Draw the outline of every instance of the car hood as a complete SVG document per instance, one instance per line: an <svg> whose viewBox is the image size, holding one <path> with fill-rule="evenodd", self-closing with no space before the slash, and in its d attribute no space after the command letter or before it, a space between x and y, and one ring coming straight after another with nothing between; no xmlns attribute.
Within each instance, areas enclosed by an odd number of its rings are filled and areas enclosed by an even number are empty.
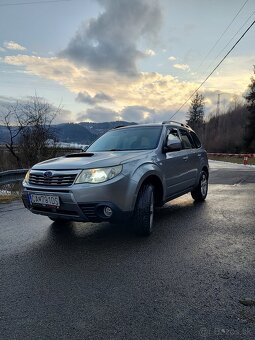
<svg viewBox="0 0 255 340"><path fill-rule="evenodd" d="M66 156L52 159L39 163L33 166L32 169L37 170L70 170L79 169L98 168L102 167L115 166L126 162L131 160L140 159L150 153L152 152L147 150L142 151L124 151L102 152L98 152L90 153L88 152L71 154Z"/></svg>

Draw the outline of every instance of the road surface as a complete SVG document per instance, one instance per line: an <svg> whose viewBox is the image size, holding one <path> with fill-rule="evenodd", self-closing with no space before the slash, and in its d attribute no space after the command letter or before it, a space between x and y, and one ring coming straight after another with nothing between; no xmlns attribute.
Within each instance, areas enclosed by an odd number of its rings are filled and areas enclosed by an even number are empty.
<svg viewBox="0 0 255 340"><path fill-rule="evenodd" d="M148 238L138 238L122 225L72 223L65 229L58 228L46 217L33 215L18 202L0 205L0 263L1 267L0 286L0 339L7 339L175 339L255 339L255 307L252 302L255 298L255 168L229 165L212 161L209 194L205 203L195 205L189 194L169 203L157 212L154 233ZM243 305L247 298L249 306Z"/></svg>

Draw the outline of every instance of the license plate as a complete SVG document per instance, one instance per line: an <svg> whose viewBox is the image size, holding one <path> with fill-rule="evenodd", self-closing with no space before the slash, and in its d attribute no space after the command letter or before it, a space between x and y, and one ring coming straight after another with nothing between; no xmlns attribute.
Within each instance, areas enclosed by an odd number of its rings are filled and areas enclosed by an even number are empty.
<svg viewBox="0 0 255 340"><path fill-rule="evenodd" d="M53 195L49 195L43 194L45 195L39 194L30 194L30 203L33 205L37 205L53 207L59 207L60 205L60 201L58 196Z"/></svg>

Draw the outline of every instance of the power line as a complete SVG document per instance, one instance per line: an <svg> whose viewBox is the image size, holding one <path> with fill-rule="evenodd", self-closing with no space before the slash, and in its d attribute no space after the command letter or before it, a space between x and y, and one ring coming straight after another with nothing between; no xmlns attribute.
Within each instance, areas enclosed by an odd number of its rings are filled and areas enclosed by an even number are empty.
<svg viewBox="0 0 255 340"><path fill-rule="evenodd" d="M38 1L32 1L24 2L12 3L8 3L0 4L0 7L19 6L22 5L30 5L43 4L50 3L65 2L69 2L74 0L46 0L44 1L40 0Z"/></svg>
<svg viewBox="0 0 255 340"><path fill-rule="evenodd" d="M218 39L212 47L208 52L199 65L197 69L198 69L202 66L204 62L214 49L218 44L224 35L228 30L238 16L249 0L246 0L241 7L230 23L226 28Z"/></svg>
<svg viewBox="0 0 255 340"><path fill-rule="evenodd" d="M255 13L255 11L252 12L252 13L244 23L238 30L234 35L229 41L221 50L210 64L204 73L206 73L211 67L214 61L215 59L216 61L221 54L230 44L242 29L249 21L251 18Z"/></svg>
<svg viewBox="0 0 255 340"><path fill-rule="evenodd" d="M193 96L204 84L210 77L215 71L222 63L232 51L246 34L251 28L255 23L255 19L251 24L241 36L232 47L228 52L221 60L211 72L199 86L189 97L180 107L170 118L171 120L182 108Z"/></svg>

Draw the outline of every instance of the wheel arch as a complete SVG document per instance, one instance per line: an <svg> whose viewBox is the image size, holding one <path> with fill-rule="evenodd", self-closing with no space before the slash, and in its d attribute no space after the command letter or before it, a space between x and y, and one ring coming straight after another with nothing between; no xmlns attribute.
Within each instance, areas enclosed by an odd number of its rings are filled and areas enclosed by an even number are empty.
<svg viewBox="0 0 255 340"><path fill-rule="evenodd" d="M156 206L160 206L163 205L164 190L162 181L159 176L158 176L155 174L149 174L149 175L141 180L138 186L135 199L137 196L142 186L146 184L150 184L154 186L155 202ZM135 206L135 201L134 204Z"/></svg>

